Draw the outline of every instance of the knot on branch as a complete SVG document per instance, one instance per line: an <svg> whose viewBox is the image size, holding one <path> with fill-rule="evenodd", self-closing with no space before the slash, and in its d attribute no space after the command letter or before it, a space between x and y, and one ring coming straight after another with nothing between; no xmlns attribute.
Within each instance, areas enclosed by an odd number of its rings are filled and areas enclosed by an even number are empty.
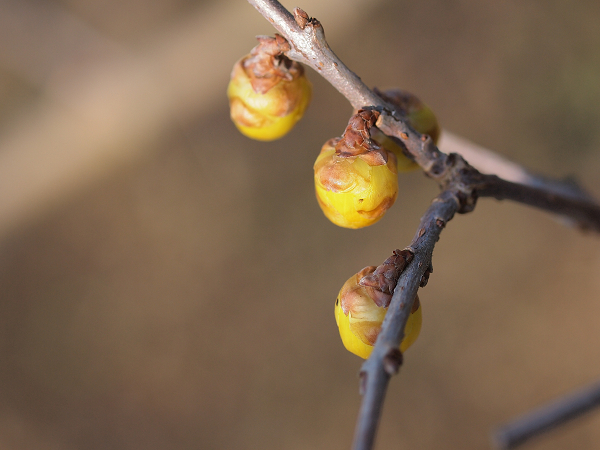
<svg viewBox="0 0 600 450"><path fill-rule="evenodd" d="M383 362L383 366L384 370L387 374L391 376L397 374L403 362L403 355L401 351L397 348L393 348L388 351L384 357Z"/></svg>
<svg viewBox="0 0 600 450"><path fill-rule="evenodd" d="M458 203L459 207L457 213L466 213L470 212L474 209L478 198L476 189L477 182L481 175L478 171L468 164L464 158L460 155L455 153L450 153L444 159L444 169L440 175L440 179L438 181L443 189L452 191Z"/></svg>
<svg viewBox="0 0 600 450"><path fill-rule="evenodd" d="M365 370L361 370L359 373L359 394L363 396L366 391L368 377L368 373Z"/></svg>
<svg viewBox="0 0 600 450"><path fill-rule="evenodd" d="M474 168L460 155L456 153L451 153L447 155L439 151L432 142L430 137L424 135L421 137L423 154L428 157L426 160L429 164L425 168L426 174L437 182L441 189L452 193L458 205L457 213L467 213L474 210L478 197L476 188L480 182L481 177L481 173Z"/></svg>

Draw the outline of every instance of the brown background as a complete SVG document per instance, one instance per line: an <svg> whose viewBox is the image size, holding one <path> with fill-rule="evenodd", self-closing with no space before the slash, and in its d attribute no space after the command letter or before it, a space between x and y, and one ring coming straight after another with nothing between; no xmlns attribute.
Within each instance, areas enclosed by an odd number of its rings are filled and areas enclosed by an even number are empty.
<svg viewBox="0 0 600 450"><path fill-rule="evenodd" d="M343 350L333 319L333 299L344 281L363 266L381 263L393 249L407 245L437 188L418 172L401 176L399 201L380 223L358 232L336 228L323 217L314 198L311 167L322 143L342 132L351 111L346 101L311 70L315 96L304 120L284 139L271 143L252 142L239 134L229 120L225 91L232 64L253 46L255 34L273 34L269 24L245 2L70 0L47 2L4 0L0 3L0 380L0 449L349 449L359 400L356 381L361 360ZM407 355L401 373L391 384L378 439L379 449L488 449L490 429L514 416L599 378L600 246L598 238L564 226L545 213L514 204L482 200L474 214L456 217L444 232L434 255L435 272L421 295L425 318L421 337ZM543 173L558 176L576 175L593 194L600 197L600 4L596 1L474 1L307 1L298 5L323 22L332 49L370 85L403 87L420 95L438 114L442 126ZM596 449L600 444L600 417L597 413L528 445L529 449Z"/></svg>

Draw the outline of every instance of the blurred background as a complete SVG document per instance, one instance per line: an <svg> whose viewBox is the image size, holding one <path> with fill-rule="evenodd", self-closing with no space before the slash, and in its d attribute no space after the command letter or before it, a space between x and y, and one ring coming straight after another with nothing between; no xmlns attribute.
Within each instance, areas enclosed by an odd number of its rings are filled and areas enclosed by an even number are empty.
<svg viewBox="0 0 600 450"><path fill-rule="evenodd" d="M158 0L0 0L0 449L348 449L360 400L357 375L362 361L342 348L333 317L334 298L344 281L363 267L381 263L393 250L409 244L423 213L438 189L419 172L401 175L399 199L383 220L366 230L344 230L326 221L313 196L312 164L325 140L342 134L351 111L350 104L311 70L314 97L305 117L287 137L271 143L254 142L240 135L229 120L225 91L232 65L255 45L254 35L274 33L269 23L244 1ZM421 337L408 352L400 375L392 380L377 441L379 449L489 449L489 433L495 426L600 377L600 241L531 208L484 198L473 215L457 216L447 227L434 253L434 272L421 297L424 319ZM408 88L436 110L442 126L540 172L558 177L575 176L598 198L600 194L600 3L596 1L409 1L308 0L295 4L323 22L331 48L370 86ZM600 416L598 412L529 444L527 449L597 449L600 445Z"/></svg>

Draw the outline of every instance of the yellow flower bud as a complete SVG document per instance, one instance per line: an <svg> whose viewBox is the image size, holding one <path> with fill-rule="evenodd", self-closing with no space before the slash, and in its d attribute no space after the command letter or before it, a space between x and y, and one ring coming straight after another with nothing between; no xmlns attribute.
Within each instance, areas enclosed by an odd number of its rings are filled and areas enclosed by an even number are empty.
<svg viewBox="0 0 600 450"><path fill-rule="evenodd" d="M259 37L260 44L248 55L235 64L227 91L230 104L230 113L232 121L243 134L254 139L268 141L277 139L288 133L303 115L310 101L312 86L306 77L303 67L298 63L290 60L282 54L290 46L279 34L275 38Z"/></svg>
<svg viewBox="0 0 600 450"><path fill-rule="evenodd" d="M365 359L370 355L376 340L381 330L381 326L389 305L391 294L385 294L371 286L364 286L360 284L361 279L377 270L375 266L368 266L348 279L337 296L335 306L335 318L343 344L347 350ZM404 336L399 348L402 353L416 341L421 329L422 315L419 298L417 296L405 327Z"/></svg>
<svg viewBox="0 0 600 450"><path fill-rule="evenodd" d="M390 89L383 92L375 89L378 95L388 102L395 105L401 111L406 115L406 118L411 127L421 134L428 135L432 138L433 142L437 145L441 131L436 117L432 110L416 96L409 92L398 89ZM403 172L412 170L418 168L418 164L404 154L402 147L393 140L375 128L371 130L372 138L379 144L396 155L398 162L398 171Z"/></svg>
<svg viewBox="0 0 600 450"><path fill-rule="evenodd" d="M336 225L348 228L361 228L377 222L393 204L397 196L398 188L396 161L394 154L376 145L369 137L369 129L379 115L373 111L365 111L353 117L342 138L328 141L323 147L314 165L314 175L317 200L326 217ZM365 120L371 120L371 124L366 127Z"/></svg>

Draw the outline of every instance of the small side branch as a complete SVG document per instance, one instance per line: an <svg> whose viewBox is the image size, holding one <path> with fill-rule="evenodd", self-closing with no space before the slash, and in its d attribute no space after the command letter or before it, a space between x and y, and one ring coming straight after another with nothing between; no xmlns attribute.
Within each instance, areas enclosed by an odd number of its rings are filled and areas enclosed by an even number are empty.
<svg viewBox="0 0 600 450"><path fill-rule="evenodd" d="M369 359L364 363L360 373L363 398L356 427L353 450L367 450L372 448L388 384L390 377L398 372L402 361L402 355L398 349L404 335L404 330L418 289L430 269L433 250L445 225L450 221L459 208L459 201L455 192L447 190L437 196L422 218L417 232L409 248L414 255L413 260L400 276L376 343Z"/></svg>
<svg viewBox="0 0 600 450"><path fill-rule="evenodd" d="M474 187L479 197L491 197L501 200L507 199L539 208L563 217L566 223L574 224L583 230L588 230L600 232L600 206L595 202L583 196L575 198L568 193L561 193L550 191L541 187L528 186L510 182L493 175L486 175L478 174L480 181Z"/></svg>
<svg viewBox="0 0 600 450"><path fill-rule="evenodd" d="M567 396L527 414L499 428L493 436L493 440L497 448L504 450L514 449L531 438L556 428L574 419L595 408L600 407L600 382Z"/></svg>
<svg viewBox="0 0 600 450"><path fill-rule="evenodd" d="M452 153L457 153L464 157L470 164L483 174L493 174L507 181L550 191L575 199L593 202L593 197L588 193L573 179L553 179L530 171L516 163L492 151L448 131L444 129L438 147L447 154Z"/></svg>

